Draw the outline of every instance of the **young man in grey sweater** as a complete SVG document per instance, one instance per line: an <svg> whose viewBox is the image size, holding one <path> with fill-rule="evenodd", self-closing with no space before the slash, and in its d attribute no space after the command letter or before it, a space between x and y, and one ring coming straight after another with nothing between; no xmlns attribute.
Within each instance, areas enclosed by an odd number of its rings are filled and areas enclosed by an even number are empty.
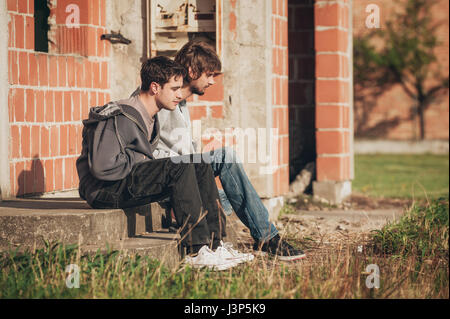
<svg viewBox="0 0 450 319"><path fill-rule="evenodd" d="M139 94L128 99L110 103L101 107L94 107L90 110L89 119L83 121L84 127L83 132L82 153L76 162L80 182L79 187L80 196L93 208L127 208L147 204L169 197L177 221L181 229L181 243L186 249L188 254L195 254L201 251L207 260L188 259L196 266L210 266L225 269L236 265L236 263L214 257L211 248L216 249L225 235L225 218L218 205L219 196L211 165L203 163L176 163L171 159L155 159L153 154L160 137L160 125L157 114L162 110L173 111L182 98L181 91L186 68L165 57L156 57L143 63L141 71L142 86Z"/></svg>
<svg viewBox="0 0 450 319"><path fill-rule="evenodd" d="M304 252L293 247L281 239L275 226L269 220L269 214L259 197L238 160L234 151L230 148L222 148L209 153L206 157L210 159L215 176L219 176L222 185L226 196L221 196L221 201L224 208L231 205L239 218L249 229L254 241L254 250L265 254L276 255L280 260L291 261L305 258ZM161 126L160 140L154 152L155 158L162 158L196 153L196 148L191 135L191 123L188 109L185 100L193 94L203 95L207 88L215 84L214 77L221 72L221 62L213 48L204 42L190 41L175 55L175 61L184 66L187 70L182 91L182 101L173 112L161 111L159 115Z"/></svg>

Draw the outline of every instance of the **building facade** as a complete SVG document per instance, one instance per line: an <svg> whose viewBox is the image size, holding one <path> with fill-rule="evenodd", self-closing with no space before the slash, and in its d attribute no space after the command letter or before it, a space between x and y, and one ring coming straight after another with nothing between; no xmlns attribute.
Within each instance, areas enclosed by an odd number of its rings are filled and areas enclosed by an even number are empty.
<svg viewBox="0 0 450 319"><path fill-rule="evenodd" d="M360 90L361 101L355 103L355 137L360 138L370 138L396 140L414 140L420 138L420 127L417 117L411 117L415 101L407 95L400 85L392 85L375 97L371 97L371 91ZM379 28L384 28L387 21L392 19L392 14L401 12L403 1L396 1L374 0L370 1L362 0L353 0L353 31L354 37L364 35L371 31L366 24L367 16L376 9L379 16ZM438 62L431 67L437 68L443 76L448 77L449 73L449 0L438 0L431 9L430 16L435 34L440 43L435 51ZM448 92L435 100L425 112L424 116L425 124L425 140L449 140L449 97ZM434 86L432 74L425 84L426 87Z"/></svg>
<svg viewBox="0 0 450 319"><path fill-rule="evenodd" d="M223 73L203 97L195 96L188 101L192 122L194 138L201 144L200 151L222 146L235 147L256 189L267 205L273 208L280 207L283 197L289 190L289 183L308 162L316 162L316 176L313 189L315 195L336 202L350 194L353 175L353 154L352 1L274 0L189 0L177 1L147 0L51 0L48 5L46 0L1 0L0 5L0 21L5 27L1 34L1 86L0 121L0 183L3 198L76 190L78 183L75 162L81 150L82 119L86 119L90 107L102 105L109 101L126 97L138 87L140 65L143 60L156 54L172 55L187 40L199 37L214 44L223 62Z"/></svg>

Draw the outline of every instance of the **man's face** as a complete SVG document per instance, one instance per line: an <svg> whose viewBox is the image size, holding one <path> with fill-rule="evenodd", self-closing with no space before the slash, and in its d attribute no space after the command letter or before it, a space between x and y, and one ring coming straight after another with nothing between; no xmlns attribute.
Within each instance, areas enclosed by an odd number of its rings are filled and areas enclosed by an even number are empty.
<svg viewBox="0 0 450 319"><path fill-rule="evenodd" d="M216 83L214 79L216 75L216 73L212 72L204 72L198 79L194 80L191 81L189 85L190 85L191 92L194 94L200 95L204 95L207 88L215 84Z"/></svg>
<svg viewBox="0 0 450 319"><path fill-rule="evenodd" d="M183 84L183 78L180 76L176 77L174 76L163 86L159 88L159 92L156 96L156 101L158 108L173 111L182 99L181 89Z"/></svg>

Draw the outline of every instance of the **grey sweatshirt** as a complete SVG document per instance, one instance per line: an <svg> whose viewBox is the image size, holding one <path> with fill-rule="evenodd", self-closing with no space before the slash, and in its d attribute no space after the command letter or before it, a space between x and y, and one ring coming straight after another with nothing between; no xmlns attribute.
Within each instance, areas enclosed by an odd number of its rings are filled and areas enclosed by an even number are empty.
<svg viewBox="0 0 450 319"><path fill-rule="evenodd" d="M196 153L197 144L192 140L191 125L189 111L186 105L186 101L182 101L174 111L161 110L158 114L160 125L160 140L153 154L156 159Z"/></svg>
<svg viewBox="0 0 450 319"><path fill-rule="evenodd" d="M196 150L197 146L195 142L193 141L191 131L191 124L189 111L185 101L182 101L174 111L161 110L158 114L160 125L160 140L153 154L154 158L161 158L198 153ZM230 216L233 210L233 209L224 191L219 188L219 194L221 203L226 215Z"/></svg>
<svg viewBox="0 0 450 319"><path fill-rule="evenodd" d="M146 125L140 114L134 107L129 105L136 101L130 100L120 100L120 104L114 101L102 107L91 108L89 118L83 121L83 133L82 152L76 164L80 182L79 189L80 197L85 199L90 205L101 189L105 181L116 181L125 178L131 171L134 165L154 158L152 154L155 149L159 139L159 118L155 116L154 128L150 135L147 131Z"/></svg>
<svg viewBox="0 0 450 319"><path fill-rule="evenodd" d="M196 153L197 145L192 138L190 116L186 101L182 100L178 105L174 111L163 109L158 112L158 118L160 126L160 139L153 153L154 158L158 159L176 156L192 154ZM138 88L131 94L131 98L138 96L140 92L140 88Z"/></svg>

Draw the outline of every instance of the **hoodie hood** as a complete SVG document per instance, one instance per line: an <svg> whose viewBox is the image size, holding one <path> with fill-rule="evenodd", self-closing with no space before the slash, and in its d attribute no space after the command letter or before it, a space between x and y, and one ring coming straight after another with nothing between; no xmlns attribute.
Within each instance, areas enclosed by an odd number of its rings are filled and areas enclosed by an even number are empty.
<svg viewBox="0 0 450 319"><path fill-rule="evenodd" d="M83 121L84 124L89 124L98 123L99 121L103 121L123 113L123 110L121 106L115 102L111 102L103 106L93 107L90 110L88 119Z"/></svg>

